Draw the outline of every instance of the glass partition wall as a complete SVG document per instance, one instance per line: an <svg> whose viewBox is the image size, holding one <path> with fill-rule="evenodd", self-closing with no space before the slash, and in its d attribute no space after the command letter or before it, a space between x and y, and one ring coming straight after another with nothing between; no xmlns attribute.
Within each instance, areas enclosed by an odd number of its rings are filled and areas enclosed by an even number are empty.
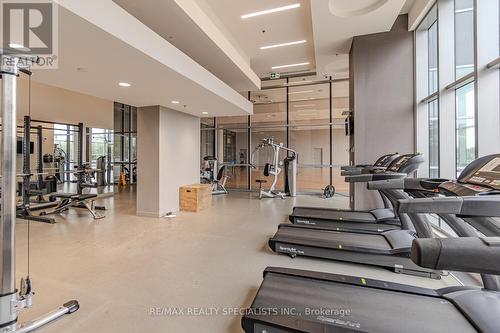
<svg viewBox="0 0 500 333"><path fill-rule="evenodd" d="M334 185L339 193L348 195L348 187L340 175L340 166L349 163L349 139L346 135L344 126L346 116L343 112L348 111L349 88L347 80L319 80L315 77L300 77L266 81L262 82L262 90L247 93L247 97L254 105L254 116L206 118L202 119L201 128L201 161L206 156L214 156L226 166L226 173L229 177L227 184L228 189L254 190L258 188L257 179L267 179L263 174L264 165L272 159L272 152L270 148L261 149L254 153L256 147L266 138L271 138L287 147L296 151L298 155L297 189L299 193L320 192L328 184ZM276 186L283 187L282 173ZM282 161L287 156L279 156Z"/></svg>

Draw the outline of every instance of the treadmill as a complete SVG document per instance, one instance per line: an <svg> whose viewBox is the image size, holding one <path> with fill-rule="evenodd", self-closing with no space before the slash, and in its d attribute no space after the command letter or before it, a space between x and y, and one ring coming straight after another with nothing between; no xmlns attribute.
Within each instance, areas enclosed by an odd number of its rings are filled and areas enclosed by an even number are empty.
<svg viewBox="0 0 500 333"><path fill-rule="evenodd" d="M422 214L400 214L399 218L404 228L399 230L390 230L377 233L372 233L361 230L352 231L336 230L329 230L312 226L292 224L281 224L273 237L269 239L269 246L274 252L289 255L292 259L299 255L318 258L343 261L377 266L389 269L397 273L440 279L443 272L418 266L410 258L410 251L413 240L417 238L434 238L433 230L426 216ZM390 190L385 190L394 201L410 198L403 190ZM420 155L407 156L408 160L417 157L421 159ZM429 191L428 186L419 188L423 191Z"/></svg>
<svg viewBox="0 0 500 333"><path fill-rule="evenodd" d="M500 326L500 234L490 237L479 237L475 234L459 234L462 238L428 239L418 239L413 243L411 256L415 262L426 267L482 274L483 288L464 286L448 287L435 290L373 279L292 269L268 267L264 273L264 280L251 306L242 318L242 327L246 333L255 332L279 333L292 332L361 332L386 333L415 332L440 333L444 332L463 333L475 332L498 333ZM399 206L399 213L436 213L454 220L464 226L468 225L463 220L479 220L500 217L500 155L495 155L476 164L474 172L462 175L457 182L446 182L439 186L439 191L446 195L455 195L455 197L439 197L402 200Z"/></svg>
<svg viewBox="0 0 500 333"><path fill-rule="evenodd" d="M391 162L395 159L400 156L398 153L387 154L382 156L372 165L368 164L364 164L344 166L341 167L341 176L348 175L359 174L364 173L368 173L373 170L383 170L389 166Z"/></svg>
<svg viewBox="0 0 500 333"><path fill-rule="evenodd" d="M337 209L313 207L294 207L292 214L289 217L290 222L297 225L305 225L313 227L318 227L326 230L353 231L357 232L361 230L376 234L390 230L407 229L408 225L401 226L401 222L392 209L394 199L391 195L390 191L384 190L379 191L385 207L368 211L357 211L342 209ZM420 165L425 161L421 154L406 154L393 159L386 169L382 167L357 169L351 169L350 174L345 177L346 182L357 183L386 179L403 178L417 170ZM393 155L390 156L385 161L392 159Z"/></svg>

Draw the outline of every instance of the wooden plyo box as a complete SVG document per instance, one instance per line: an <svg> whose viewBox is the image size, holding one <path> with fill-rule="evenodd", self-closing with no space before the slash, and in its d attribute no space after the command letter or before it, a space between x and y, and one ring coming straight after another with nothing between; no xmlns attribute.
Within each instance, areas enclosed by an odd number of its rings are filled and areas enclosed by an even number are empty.
<svg viewBox="0 0 500 333"><path fill-rule="evenodd" d="M181 211L198 212L203 209L207 208L211 206L212 199L211 186L210 184L195 184L191 185L181 186L179 190L179 202Z"/></svg>

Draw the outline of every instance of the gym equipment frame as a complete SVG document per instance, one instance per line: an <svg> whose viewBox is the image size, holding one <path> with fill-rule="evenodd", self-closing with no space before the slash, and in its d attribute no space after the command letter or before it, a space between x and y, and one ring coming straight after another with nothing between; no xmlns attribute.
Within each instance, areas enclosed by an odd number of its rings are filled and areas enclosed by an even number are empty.
<svg viewBox="0 0 500 333"><path fill-rule="evenodd" d="M0 71L2 79L2 120L3 124L2 137L2 164L1 168L3 176L1 180L2 190L1 204L0 235L1 242L0 253L0 265L1 269L0 280L0 332L12 332L23 333L30 332L66 314L73 313L79 309L79 303L75 300L65 303L57 309L29 322L18 324L18 312L22 309L31 307L33 294L29 275L21 281L21 286L19 292L16 288L15 279L16 272L15 267L16 254L15 241L16 217L16 150L17 140L16 136L17 88L17 78L20 72L30 75L29 68L22 68L19 62L20 58L16 56L10 56L3 54L3 49L0 61ZM27 58L27 62L32 61Z"/></svg>

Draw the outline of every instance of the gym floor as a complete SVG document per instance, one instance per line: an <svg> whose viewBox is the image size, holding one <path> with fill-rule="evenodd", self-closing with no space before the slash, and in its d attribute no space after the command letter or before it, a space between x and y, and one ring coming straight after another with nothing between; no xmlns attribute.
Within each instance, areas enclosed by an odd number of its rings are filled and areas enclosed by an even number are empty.
<svg viewBox="0 0 500 333"><path fill-rule="evenodd" d="M174 219L135 217L135 194L133 190L126 190L97 203L107 205L106 218L94 221L83 211L72 210L57 218L58 223L54 225L31 222L31 275L36 294L33 309L21 312L21 320L31 319L50 310L71 299L78 299L82 309L43 328L39 332L197 332L241 332L239 315L225 315L228 309L249 306L262 280L262 273L266 266L281 266L368 277L434 288L457 284L453 278L447 277L439 281L416 277L399 275L386 270L366 266L305 258L291 259L287 256L274 254L267 246L267 239L274 234L279 223L285 222L294 205L325 206L347 208L347 198L339 197L325 201L317 196L305 195L296 198L257 200L255 194L240 192L214 197L212 208L198 213L181 213ZM17 277L26 276L27 256L27 221L17 220ZM188 315L188 308L216 308L219 314ZM185 315L179 313L152 315L151 308L181 308Z"/></svg>

